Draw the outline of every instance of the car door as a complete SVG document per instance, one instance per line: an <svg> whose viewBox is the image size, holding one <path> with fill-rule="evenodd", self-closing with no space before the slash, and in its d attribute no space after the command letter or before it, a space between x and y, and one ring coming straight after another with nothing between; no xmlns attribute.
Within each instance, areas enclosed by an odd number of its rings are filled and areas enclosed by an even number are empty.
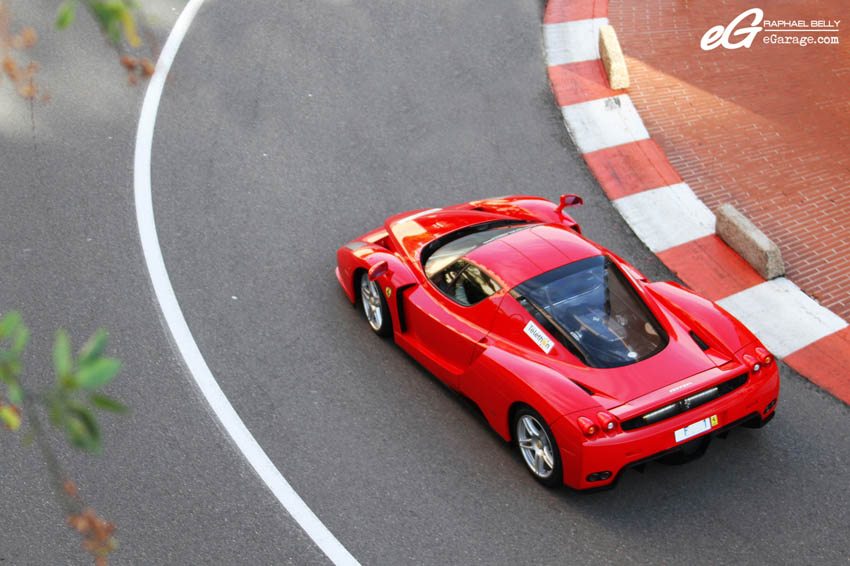
<svg viewBox="0 0 850 566"><path fill-rule="evenodd" d="M457 387L458 377L467 369L475 354L484 348L484 340L489 332L494 317L504 296L504 292L491 276L478 266L462 259L448 266L409 294L405 308L409 328L419 350L426 360L419 359L451 387Z"/></svg>

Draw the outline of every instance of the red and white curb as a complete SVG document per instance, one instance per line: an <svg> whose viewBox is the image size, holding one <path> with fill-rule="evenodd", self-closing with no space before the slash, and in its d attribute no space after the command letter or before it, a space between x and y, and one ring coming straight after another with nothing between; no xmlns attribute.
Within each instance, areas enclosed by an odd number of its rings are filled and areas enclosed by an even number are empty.
<svg viewBox="0 0 850 566"><path fill-rule="evenodd" d="M715 217L675 171L658 145L652 140L629 96L622 91L611 90L600 57L598 43L599 27L607 24L608 0L548 0L544 15L544 43L551 86L568 132L604 191L638 237L687 285L717 303L748 326L770 350L804 376L850 404L850 379L845 368L850 367L850 327L842 318L817 303L785 277L766 281L715 234Z"/></svg>

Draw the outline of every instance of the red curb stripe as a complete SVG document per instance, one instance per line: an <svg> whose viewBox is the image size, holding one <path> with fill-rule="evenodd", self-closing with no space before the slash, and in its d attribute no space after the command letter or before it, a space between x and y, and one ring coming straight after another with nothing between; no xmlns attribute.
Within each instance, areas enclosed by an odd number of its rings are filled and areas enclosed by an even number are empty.
<svg viewBox="0 0 850 566"><path fill-rule="evenodd" d="M840 331L825 337L785 357L784 361L796 371L846 403L850 405L850 382L847 378L847 373L850 366L850 326Z"/></svg>
<svg viewBox="0 0 850 566"><path fill-rule="evenodd" d="M682 182L681 178L668 161L664 153L651 138L596 151L583 155L586 163L608 196L612 200L647 190L666 186Z"/></svg>
<svg viewBox="0 0 850 566"><path fill-rule="evenodd" d="M559 107L597 99L606 98L620 94L625 91L617 91L610 89L608 79L601 60L596 59L582 62L553 66L548 68L550 83L555 96L556 102Z"/></svg>
<svg viewBox="0 0 850 566"><path fill-rule="evenodd" d="M655 254L688 285L711 300L718 300L764 282L751 266L714 234ZM633 194L682 182L681 178L657 144L649 139L592 152L583 156L589 168L611 201ZM850 382L847 378L847 370L850 366L850 327L821 339L785 357L784 361L797 372L850 405ZM549 67L549 79L559 107L614 95L619 93L611 90L600 60ZM544 12L543 24L553 24L608 16L608 0L548 0Z"/></svg>
<svg viewBox="0 0 850 566"><path fill-rule="evenodd" d="M586 19L607 17L608 13L608 0L560 1L552 0L547 3L544 14L544 24L559 23Z"/></svg>
<svg viewBox="0 0 850 566"><path fill-rule="evenodd" d="M716 235L710 235L660 252L656 254L675 274L691 288L712 301L718 300L762 283L765 281L748 263Z"/></svg>

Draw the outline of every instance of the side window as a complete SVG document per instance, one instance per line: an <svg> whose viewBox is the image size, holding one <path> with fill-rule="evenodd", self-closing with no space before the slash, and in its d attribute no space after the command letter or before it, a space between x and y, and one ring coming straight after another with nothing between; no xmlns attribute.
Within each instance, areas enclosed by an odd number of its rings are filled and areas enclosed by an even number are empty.
<svg viewBox="0 0 850 566"><path fill-rule="evenodd" d="M459 276L456 288L463 288L463 294L467 300L466 304L472 305L478 303L499 290L500 286L488 275L475 265L469 264L465 270Z"/></svg>
<svg viewBox="0 0 850 566"><path fill-rule="evenodd" d="M458 276L467 263L462 260L458 260L434 275L431 279L434 284L442 291L452 297L452 293L450 289L453 289Z"/></svg>
<svg viewBox="0 0 850 566"><path fill-rule="evenodd" d="M432 280L438 288L461 305L469 306L477 303L500 290L500 286L487 274L478 267L463 260L459 260L434 276Z"/></svg>

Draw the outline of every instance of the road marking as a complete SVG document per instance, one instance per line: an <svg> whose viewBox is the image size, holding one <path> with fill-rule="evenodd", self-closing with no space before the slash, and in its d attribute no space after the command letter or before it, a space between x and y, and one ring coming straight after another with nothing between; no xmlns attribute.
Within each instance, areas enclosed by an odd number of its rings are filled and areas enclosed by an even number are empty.
<svg viewBox="0 0 850 566"><path fill-rule="evenodd" d="M637 193L612 201L614 206L639 238L645 243L650 250L656 253L715 233L715 216L697 197L686 183L678 183L668 186Z"/></svg>
<svg viewBox="0 0 850 566"><path fill-rule="evenodd" d="M599 28L604 25L608 25L608 18L597 18L548 24L544 24L543 28L547 65L553 66L586 61L600 58L598 43Z"/></svg>
<svg viewBox="0 0 850 566"><path fill-rule="evenodd" d="M752 287L720 300L716 302L737 318L755 334L775 356L782 358L822 338L848 326L847 322L821 305L804 293L791 280L781 277Z"/></svg>
<svg viewBox="0 0 850 566"><path fill-rule="evenodd" d="M169 279L158 240L153 212L151 182L151 152L155 122L165 81L180 45L204 0L190 0L182 11L170 33L157 62L155 73L151 78L144 98L137 131L134 164L134 186L136 213L143 252L154 290L168 328L190 372L213 411L246 459L290 515L334 564L359 566L358 562L333 535L292 488L247 428L219 386L203 357L186 322Z"/></svg>
<svg viewBox="0 0 850 566"><path fill-rule="evenodd" d="M620 95L612 97L598 99L560 107L568 132L582 154L637 141L648 139L650 136L628 95Z"/></svg>

